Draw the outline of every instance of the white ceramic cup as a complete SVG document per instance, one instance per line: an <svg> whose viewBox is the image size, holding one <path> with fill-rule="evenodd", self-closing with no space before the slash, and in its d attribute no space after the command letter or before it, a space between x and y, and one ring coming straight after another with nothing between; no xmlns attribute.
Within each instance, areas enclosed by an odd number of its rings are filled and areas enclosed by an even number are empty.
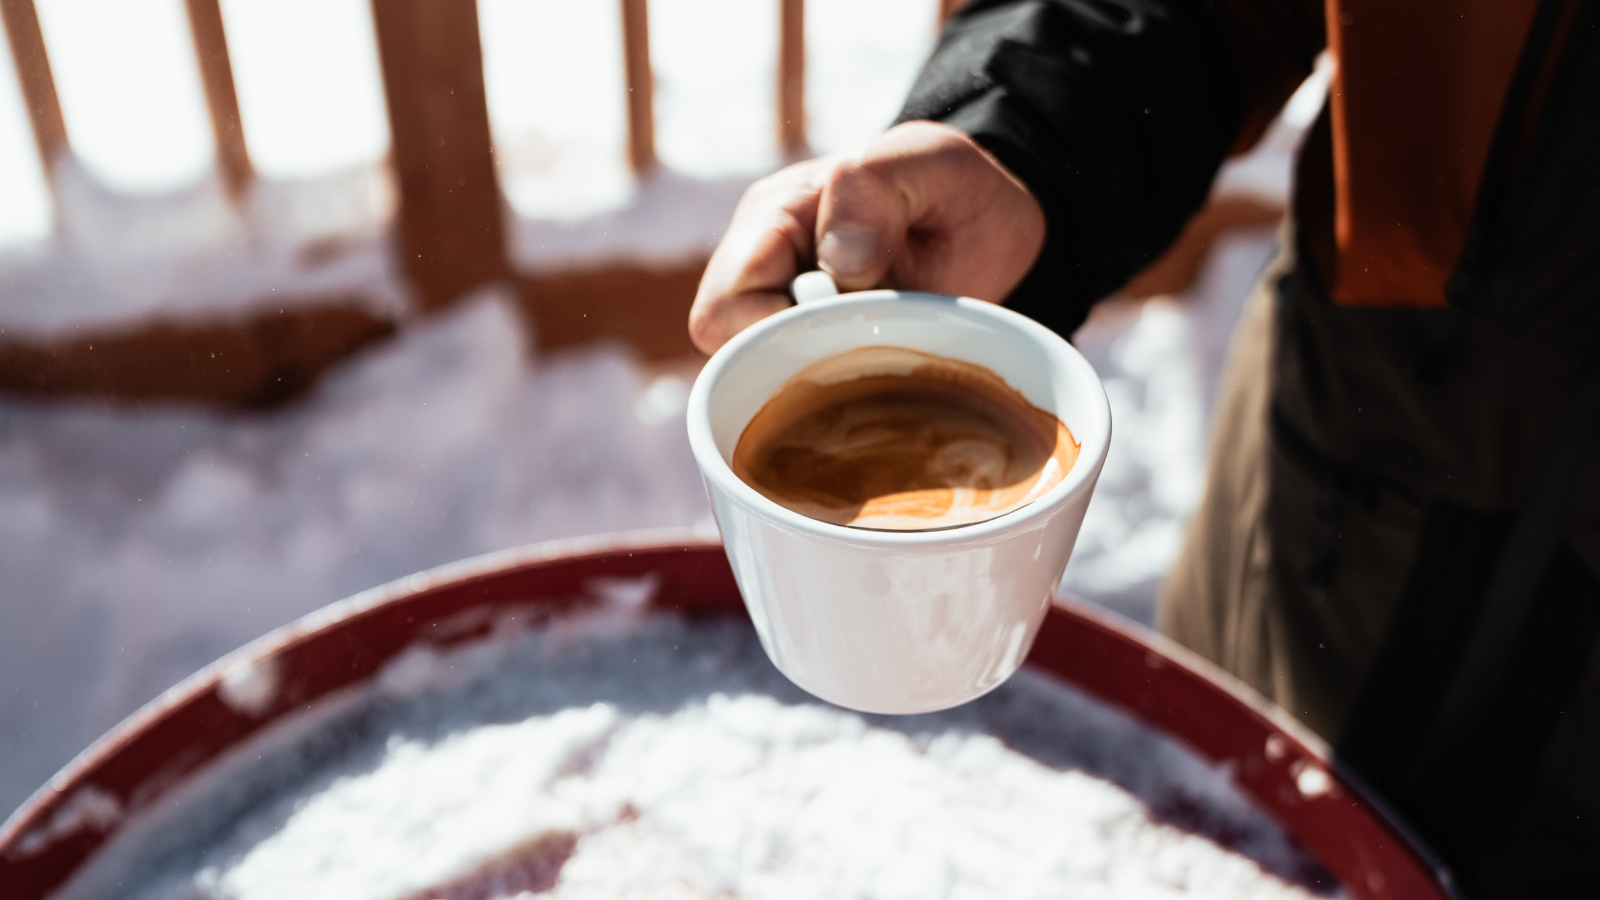
<svg viewBox="0 0 1600 900"><path fill-rule="evenodd" d="M1112 423L1104 390L1092 367L1069 343L1033 320L985 301L908 292L870 291L805 302L750 326L714 354L693 385L688 404L688 433L733 570L763 647L779 670L803 689L834 704L871 713L911 714L957 706L997 687L1023 663L1070 555L1109 445ZM817 521L779 505L740 480L729 465L738 440L750 420L785 382L811 363L855 348L874 345L899 346L978 364L996 373L1037 407L1056 414L1081 444L1078 460L1062 481L1029 505L987 521L932 532L869 531Z"/></svg>

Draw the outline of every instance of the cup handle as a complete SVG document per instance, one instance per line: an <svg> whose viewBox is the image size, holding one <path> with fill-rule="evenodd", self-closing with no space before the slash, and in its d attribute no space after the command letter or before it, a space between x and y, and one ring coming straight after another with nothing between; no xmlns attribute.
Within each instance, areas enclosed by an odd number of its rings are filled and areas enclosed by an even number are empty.
<svg viewBox="0 0 1600 900"><path fill-rule="evenodd" d="M839 295L839 291L833 280L825 271L814 270L799 274L791 283L790 292L798 305Z"/></svg>

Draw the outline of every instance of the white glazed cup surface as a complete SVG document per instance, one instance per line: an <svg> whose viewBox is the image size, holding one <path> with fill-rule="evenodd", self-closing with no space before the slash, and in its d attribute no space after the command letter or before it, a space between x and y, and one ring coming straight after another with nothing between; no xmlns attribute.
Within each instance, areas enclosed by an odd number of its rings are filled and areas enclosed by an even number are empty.
<svg viewBox="0 0 1600 900"><path fill-rule="evenodd" d="M785 310L747 329L714 354L693 385L688 406L688 433L736 579L764 649L780 671L802 688L833 704L870 713L909 714L943 709L972 700L998 686L1023 663L1065 568L1109 445L1112 424L1104 389L1089 363L1061 337L1020 314L978 300L894 291L872 291L819 300ZM875 345L899 346L978 364L996 373L1035 405L1060 417L1081 445L1079 457L1063 481L1026 507L983 522L938 531L896 532L861 530L810 519L769 500L735 476L729 464L745 426L781 385L811 363L854 348Z"/></svg>

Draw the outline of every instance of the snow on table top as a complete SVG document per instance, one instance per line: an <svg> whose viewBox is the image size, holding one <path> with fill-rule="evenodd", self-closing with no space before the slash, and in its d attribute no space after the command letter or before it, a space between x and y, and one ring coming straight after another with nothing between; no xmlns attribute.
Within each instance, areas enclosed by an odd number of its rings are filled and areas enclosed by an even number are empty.
<svg viewBox="0 0 1600 900"><path fill-rule="evenodd" d="M141 900L498 897L549 889L552 896L655 896L714 897L1302 897L1327 892L1312 885L1319 872L1286 836L1231 787L1225 771L1207 766L1171 740L1043 675L1026 672L986 698L947 713L908 717L862 716L820 703L794 688L771 667L747 623L732 618L686 621L614 602L567 616L539 629L443 651L419 644L389 664L368 689L325 702L309 728L290 721L259 737L129 826L58 899L120 895Z"/></svg>

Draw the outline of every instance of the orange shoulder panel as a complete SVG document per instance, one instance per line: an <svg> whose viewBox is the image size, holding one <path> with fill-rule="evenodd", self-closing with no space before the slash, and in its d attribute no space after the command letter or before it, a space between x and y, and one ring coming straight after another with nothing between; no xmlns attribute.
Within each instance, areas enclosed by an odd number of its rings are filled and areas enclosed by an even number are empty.
<svg viewBox="0 0 1600 900"><path fill-rule="evenodd" d="M1447 304L1445 284L1463 249L1480 179L1502 105L1537 6L1537 0L1327 0L1327 27L1336 67L1331 87L1335 258L1334 271L1322 273L1334 300L1342 305L1376 307L1442 307Z"/></svg>

